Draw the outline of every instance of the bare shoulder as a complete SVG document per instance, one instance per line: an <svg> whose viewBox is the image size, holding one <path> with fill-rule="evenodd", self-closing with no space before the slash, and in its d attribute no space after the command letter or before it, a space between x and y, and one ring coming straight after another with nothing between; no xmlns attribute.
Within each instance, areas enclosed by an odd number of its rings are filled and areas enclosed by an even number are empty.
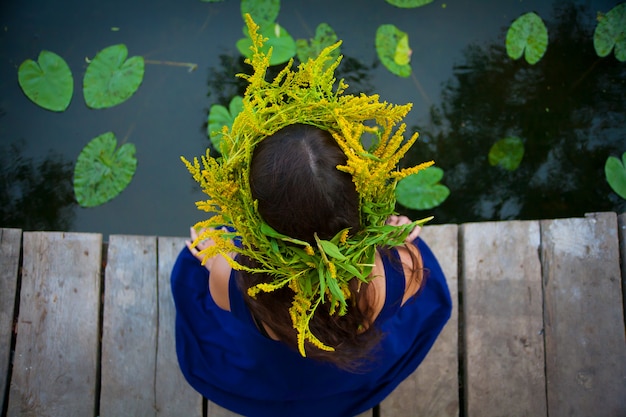
<svg viewBox="0 0 626 417"><path fill-rule="evenodd" d="M217 255L215 258L211 267L209 281L209 290L213 299L217 306L226 311L230 311L229 288L229 282L232 268L223 256Z"/></svg>
<svg viewBox="0 0 626 417"><path fill-rule="evenodd" d="M423 264L421 255L417 247L412 243L408 243L404 246L397 247L404 273L405 281L405 292L402 301L402 305L418 292L421 286L423 277Z"/></svg>

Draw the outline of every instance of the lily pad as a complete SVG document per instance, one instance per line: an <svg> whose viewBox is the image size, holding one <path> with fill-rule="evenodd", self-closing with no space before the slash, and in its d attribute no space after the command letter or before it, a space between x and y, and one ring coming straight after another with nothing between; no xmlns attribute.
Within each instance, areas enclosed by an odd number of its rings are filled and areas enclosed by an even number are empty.
<svg viewBox="0 0 626 417"><path fill-rule="evenodd" d="M71 101L74 83L71 71L65 60L58 55L50 51L42 50L38 57L38 62L28 59L21 64L18 70L18 81L22 90L27 97L36 104L45 109L52 111L61 112L67 109Z"/></svg>
<svg viewBox="0 0 626 417"><path fill-rule="evenodd" d="M274 23L279 15L280 7L280 0L241 0L240 7L242 17L245 17L245 14L250 14L256 24L257 24L262 28L270 25Z"/></svg>
<svg viewBox="0 0 626 417"><path fill-rule="evenodd" d="M127 47L123 44L106 47L98 53L88 66L83 81L83 88L85 101L88 107L95 109L109 108L122 103L131 97L141 85L144 74L144 59L140 56L136 56L126 59L128 55Z"/></svg>
<svg viewBox="0 0 626 417"><path fill-rule="evenodd" d="M433 2L433 0L386 0L386 2L394 6L401 8L413 8L420 7Z"/></svg>
<svg viewBox="0 0 626 417"><path fill-rule="evenodd" d="M523 158L524 152L524 145L522 140L518 137L512 136L501 139L492 145L488 155L490 165L494 166L498 165L510 171L515 171L519 166Z"/></svg>
<svg viewBox="0 0 626 417"><path fill-rule="evenodd" d="M613 8L606 14L600 18L594 33L594 47L598 56L603 57L608 56L615 47L615 56L621 62L626 61L626 3L621 3Z"/></svg>
<svg viewBox="0 0 626 417"><path fill-rule="evenodd" d="M621 198L626 199L626 153L624 151L621 162L617 157L609 156L605 164L605 173L606 179L613 191L621 197Z"/></svg>
<svg viewBox="0 0 626 417"><path fill-rule="evenodd" d="M543 56L547 50L548 40L548 33L547 28L540 16L533 12L529 12L520 16L512 23L507 32L506 37L506 50L509 57L515 60L524 55L526 61L532 65L536 64Z"/></svg>
<svg viewBox="0 0 626 417"><path fill-rule="evenodd" d="M209 111L207 133L212 143L216 150L221 151L221 141L222 135L221 131L224 125L231 128L235 118L243 109L243 100L241 96L236 96L231 99L228 110L225 106L217 104L212 105Z"/></svg>
<svg viewBox="0 0 626 417"><path fill-rule="evenodd" d="M450 190L447 186L440 184L440 180L443 178L444 172L440 167L430 167L429 168L404 178L398 182L395 192L397 200L400 204L408 208L418 210L424 210L431 209L438 206L444 202L450 194Z"/></svg>
<svg viewBox="0 0 626 417"><path fill-rule="evenodd" d="M263 44L262 51L266 54L272 47L272 54L270 60L270 65L278 65L284 63L296 55L296 45L295 41L287 31L277 23L273 23L268 26L260 26L260 34L269 39ZM237 41L236 46L240 53L247 58L252 58L252 52L250 49L252 42L247 32L247 28L244 28L244 34L247 36Z"/></svg>
<svg viewBox="0 0 626 417"><path fill-rule="evenodd" d="M297 56L300 62L306 62L310 59L315 59L323 49L334 44L338 41L338 38L331 26L325 23L320 23L316 29L315 37L309 41L305 39L298 39L296 42L296 50ZM333 51L332 56L335 60L340 54L340 48L338 48Z"/></svg>
<svg viewBox="0 0 626 417"><path fill-rule="evenodd" d="M82 207L92 207L100 205L114 198L127 187L135 173L137 165L137 161L135 157L135 146L127 142L116 150L117 140L113 132L107 132L91 140L83 149L79 155L74 169L74 190L77 201Z"/></svg>
<svg viewBox="0 0 626 417"><path fill-rule="evenodd" d="M383 24L377 29L375 43L377 53L380 60L387 69L394 74L405 78L411 75L412 70L409 64L412 51L409 47L408 40L408 34L400 30L394 24Z"/></svg>

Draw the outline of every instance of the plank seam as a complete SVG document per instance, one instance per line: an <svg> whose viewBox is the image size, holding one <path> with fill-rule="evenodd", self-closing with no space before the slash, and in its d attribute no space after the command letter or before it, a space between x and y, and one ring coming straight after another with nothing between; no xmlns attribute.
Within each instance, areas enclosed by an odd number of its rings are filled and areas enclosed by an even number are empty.
<svg viewBox="0 0 626 417"><path fill-rule="evenodd" d="M155 260L155 278L156 286L155 284L156 310L156 324L155 357L154 365L153 388L154 407L155 415L158 415L160 411L158 407L157 389L158 367L160 332L160 298L159 265L159 239L155 237L155 249L156 253Z"/></svg>
<svg viewBox="0 0 626 417"><path fill-rule="evenodd" d="M618 224L618 233L619 259L621 276L622 298L622 310L624 319L625 327L624 329L626 333L626 213L622 213L621 215L617 216Z"/></svg>
<svg viewBox="0 0 626 417"><path fill-rule="evenodd" d="M7 370L7 374L2 376L6 378L5 392L1 394L4 396L3 407L0 413L2 417L6 417L8 412L10 390L13 372L14 359L17 337L17 326L19 314L21 290L23 257L23 232L20 230L20 235L18 263L15 294L13 312L11 337L10 346L10 356Z"/></svg>
<svg viewBox="0 0 626 417"><path fill-rule="evenodd" d="M108 243L103 241L101 248L101 264L99 277L100 281L100 289L98 321L98 345L97 354L96 381L95 392L94 417L100 416L100 406L102 378L102 351L104 308L105 284L105 274L108 257Z"/></svg>
<svg viewBox="0 0 626 417"><path fill-rule="evenodd" d="M457 229L457 321L457 330L458 386L459 410L459 417L465 417L467 412L468 405L465 379L467 374L466 365L466 344L464 321L464 310L463 297L465 282L464 259L465 261L464 238L464 225L459 225Z"/></svg>
<svg viewBox="0 0 626 417"><path fill-rule="evenodd" d="M542 326L541 333L543 345L543 358L544 390L546 405L546 417L550 417L548 381L548 355L546 333L545 329L546 327L546 294L547 280L546 271L550 268L544 268L544 264L549 261L545 258L544 243L543 239L544 233L544 221L538 221L539 231L539 244L537 249L538 253L540 272L541 276L542 314Z"/></svg>

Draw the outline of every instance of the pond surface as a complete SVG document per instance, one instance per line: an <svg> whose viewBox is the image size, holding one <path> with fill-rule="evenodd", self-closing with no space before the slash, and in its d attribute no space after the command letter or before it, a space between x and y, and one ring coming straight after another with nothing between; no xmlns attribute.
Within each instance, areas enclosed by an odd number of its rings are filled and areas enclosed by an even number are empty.
<svg viewBox="0 0 626 417"><path fill-rule="evenodd" d="M311 39L318 24L326 21L343 41L344 60L337 73L350 84L349 92L378 92L384 101L415 104L406 121L410 131L419 131L421 135L409 158L415 163L432 158L446 172L442 182L450 188L450 197L438 208L418 213L403 210L414 216L435 215L434 224L489 220L551 218L583 215L595 211L626 211L626 203L609 188L604 176L604 163L609 155L619 156L626 151L626 65L612 55L599 59L592 46L597 13L607 13L618 1L464 0L436 1L424 7L406 10L396 8L383 1L283 0L278 21L296 39ZM209 143L206 133L206 117L211 104L224 104L241 89L232 76L245 69L234 43L243 36L239 0L205 3L198 0L110 0L106 2L79 1L5 0L0 7L0 226L37 230L63 230L109 234L186 235L189 226L204 217L193 202L204 198L179 159L203 154ZM79 152L91 139L110 130L121 141L136 144L138 167L132 182L118 197L96 208L81 208L75 203L72 186L73 167ZM126 43L130 56L139 55L157 63L147 63L142 87L127 102L109 109L89 110L82 96L82 80L88 61L103 47ZM26 59L36 59L42 49L53 51L64 58L74 74L74 96L68 109L60 114L36 107L22 92L17 81L17 68ZM504 49L505 32L515 18L531 10L541 16L549 29L547 54L535 66L508 58ZM392 23L409 34L413 73L408 79L395 76L379 63L373 41L378 25ZM519 136L526 145L521 167L512 172L489 165L487 156L492 143L507 136ZM195 71L172 63L197 64Z"/></svg>

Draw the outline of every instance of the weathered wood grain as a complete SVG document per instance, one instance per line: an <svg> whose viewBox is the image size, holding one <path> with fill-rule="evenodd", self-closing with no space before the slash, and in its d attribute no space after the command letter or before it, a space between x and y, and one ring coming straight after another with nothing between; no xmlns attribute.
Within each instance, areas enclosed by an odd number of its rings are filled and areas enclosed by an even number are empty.
<svg viewBox="0 0 626 417"><path fill-rule="evenodd" d="M467 416L546 416L542 303L541 266L538 253L540 242L539 223L534 221L468 223L461 226L462 270L465 349L465 391L467 407Z"/></svg>
<svg viewBox="0 0 626 417"><path fill-rule="evenodd" d="M616 213L599 213L585 218L562 219L542 221L542 258L545 301L546 362L548 407L550 417L569 416L626 416L626 344L624 333L621 281Z"/></svg>
<svg viewBox="0 0 626 417"><path fill-rule="evenodd" d="M23 269L16 346L8 409L8 416L90 416L95 412L99 325L100 291L101 282L100 277L102 235L96 234L25 232L23 236Z"/></svg>
<svg viewBox="0 0 626 417"><path fill-rule="evenodd" d="M105 273L105 290L103 320L102 351L102 372L100 412L102 417L133 416L156 416L155 387L157 337L157 264L156 237L138 236L112 235L109 239L107 262Z"/></svg>
<svg viewBox="0 0 626 417"><path fill-rule="evenodd" d="M4 410L5 392L8 381L14 318L17 289L19 260L21 249L21 239L22 233L20 229L10 229L4 228L0 230L0 410Z"/></svg>
<svg viewBox="0 0 626 417"><path fill-rule="evenodd" d="M458 259L458 226L454 225L425 226L420 235L429 246L437 258L443 270L447 280L453 302L453 309L451 317L431 350L423 362L415 372L398 386L380 405L380 415L384 417L407 416L432 416L451 417L459 415L458 365L458 317L457 294Z"/></svg>
<svg viewBox="0 0 626 417"><path fill-rule="evenodd" d="M176 313L170 286L170 277L173 266L179 253L184 246L184 238L178 238L158 237L158 295L159 311L158 330L158 346L156 362L156 406L157 416L164 417L169 416L174 417L183 416L190 417L202 415L202 397L186 381L180 370L176 354L175 341L175 317Z"/></svg>

